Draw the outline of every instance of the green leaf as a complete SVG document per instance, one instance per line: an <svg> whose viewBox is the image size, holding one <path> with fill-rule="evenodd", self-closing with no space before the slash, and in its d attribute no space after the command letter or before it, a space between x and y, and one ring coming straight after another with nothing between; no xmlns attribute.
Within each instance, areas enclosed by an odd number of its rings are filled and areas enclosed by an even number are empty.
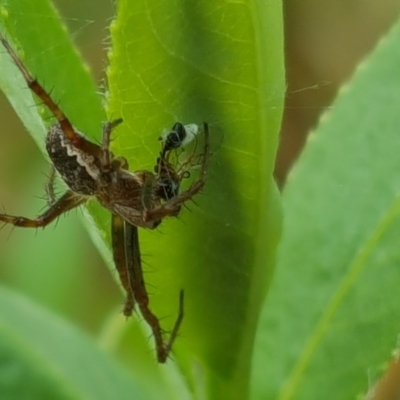
<svg viewBox="0 0 400 400"><path fill-rule="evenodd" d="M92 344L94 342L59 318L41 309L26 299L3 287L0 287L0 389L3 399L16 399L21 400L28 399L90 399L103 400L114 399L146 399L139 387L133 384L129 375Z"/></svg>
<svg viewBox="0 0 400 400"><path fill-rule="evenodd" d="M17 286L25 294L43 304L51 305L52 310L64 311L71 313L75 310L80 309L80 302L88 297L84 272L87 268L87 261L86 250L82 244L83 229L79 223L78 217L73 214L57 222L57 228L52 227L39 232L32 230L13 230L7 246L1 247L2 266L7 272L7 281L12 281L13 286ZM26 215L35 215L43 206L43 201L28 197L27 200L31 202L23 208ZM38 169L32 179L31 185L38 193L43 187L43 176ZM94 311L87 320L92 321L101 309ZM96 305L100 306L104 304L99 300ZM87 239L84 243L88 243Z"/></svg>
<svg viewBox="0 0 400 400"><path fill-rule="evenodd" d="M342 89L330 112L322 120L316 133L312 134L300 159L290 175L284 194L285 221L283 238L279 249L277 271L273 286L262 314L253 366L254 373L253 388L256 399L350 399L367 392L379 376L397 346L400 327L400 304L398 294L400 275L400 196L400 130L400 24L398 23L367 60L360 65L351 82Z"/></svg>
<svg viewBox="0 0 400 400"><path fill-rule="evenodd" d="M185 289L185 316L181 332L174 349L193 391L206 392L209 398L246 398L252 344L260 306L270 274L279 228L280 216L275 188L271 178L277 144L277 136L282 110L283 89L282 36L281 3L277 1L251 2L172 1L166 2L120 0L118 4L117 17L111 26L112 48L110 52L108 114L109 118L123 117L124 123L118 130L113 143L114 152L127 158L132 169L152 169L160 147L157 138L164 129L169 128L177 121L185 123L209 123L214 148L205 191L181 215L180 219L164 220L159 232L141 232L143 258L151 272L145 277L153 294L151 306L159 316L169 316L161 321L168 330L176 319L179 289Z"/></svg>

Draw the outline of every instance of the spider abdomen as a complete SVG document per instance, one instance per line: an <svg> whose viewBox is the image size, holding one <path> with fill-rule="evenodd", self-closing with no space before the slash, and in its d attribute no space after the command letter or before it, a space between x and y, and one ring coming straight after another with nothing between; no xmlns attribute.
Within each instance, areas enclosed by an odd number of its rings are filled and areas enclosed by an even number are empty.
<svg viewBox="0 0 400 400"><path fill-rule="evenodd" d="M55 124L49 130L46 139L46 149L53 164L63 180L71 190L79 194L91 196L97 191L98 186L97 182L101 174L99 167L100 162L95 152L86 152L81 149L74 146L64 134L59 125ZM87 142L87 147L92 150L97 147L100 150L99 146L89 141L80 134L79 135L83 142Z"/></svg>

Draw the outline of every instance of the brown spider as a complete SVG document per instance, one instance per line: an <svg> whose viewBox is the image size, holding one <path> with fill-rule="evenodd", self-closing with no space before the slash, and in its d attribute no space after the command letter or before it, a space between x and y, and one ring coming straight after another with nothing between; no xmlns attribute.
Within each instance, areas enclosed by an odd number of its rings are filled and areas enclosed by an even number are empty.
<svg viewBox="0 0 400 400"><path fill-rule="evenodd" d="M21 73L31 91L39 97L56 119L57 123L49 128L46 138L46 148L54 168L69 188L60 198L55 199L53 187L54 173L52 173L47 189L49 196L49 208L35 219L4 214L0 214L0 221L16 226L31 228L45 227L62 214L83 204L91 198L96 198L112 215L111 231L113 256L122 286L126 292L124 315L130 316L136 304L144 319L150 327L155 339L158 362L162 363L166 361L183 319L183 289L179 295L179 312L168 341L164 341L163 332L158 319L149 308L149 297L147 293L142 271L137 227L155 229L165 217L178 215L182 205L196 194L204 187L209 150L209 138L208 125L204 122L204 148L201 155L199 178L186 190L179 194L179 189L182 179L190 175L189 170L194 164L190 159L175 169L169 160L170 151L185 145L193 136L193 125L184 126L180 123L176 123L173 128L164 138L163 146L157 161L155 173L145 170L130 172L127 160L122 157L115 157L109 148L111 132L123 119L118 119L104 124L101 145L95 144L74 128L67 117L37 80L32 76L3 35L0 33L0 40Z"/></svg>

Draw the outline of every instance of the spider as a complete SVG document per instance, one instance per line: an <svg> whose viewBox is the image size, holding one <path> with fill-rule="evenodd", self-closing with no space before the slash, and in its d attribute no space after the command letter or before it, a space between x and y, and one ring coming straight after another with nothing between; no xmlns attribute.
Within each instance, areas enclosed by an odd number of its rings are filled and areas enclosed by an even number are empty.
<svg viewBox="0 0 400 400"><path fill-rule="evenodd" d="M179 312L169 338L165 342L159 320L149 307L149 298L144 281L139 248L138 227L150 229L155 229L165 217L178 215L183 204L201 191L205 184L207 165L209 154L209 134L208 125L204 123L204 145L200 160L199 177L186 190L179 193L181 181L190 175L189 169L194 165L191 158L176 169L169 160L171 151L183 146L198 133L193 124L185 126L177 122L171 131L165 135L162 149L157 160L154 173L146 170L131 172L127 160L123 157L116 157L110 150L111 132L122 122L122 118L107 122L103 126L101 145L93 143L74 127L68 118L40 83L29 72L4 36L0 32L0 41L23 76L30 90L39 97L55 118L57 122L49 128L46 138L46 149L54 168L69 188L59 199L54 199L54 171L46 188L50 198L48 208L35 219L4 214L0 214L0 221L19 227L34 228L45 227L62 214L85 203L91 198L97 199L102 206L111 212L111 229L113 258L123 287L126 292L124 314L130 317L136 305L154 335L158 363L165 363L167 359L182 322L184 297L183 289L179 294Z"/></svg>

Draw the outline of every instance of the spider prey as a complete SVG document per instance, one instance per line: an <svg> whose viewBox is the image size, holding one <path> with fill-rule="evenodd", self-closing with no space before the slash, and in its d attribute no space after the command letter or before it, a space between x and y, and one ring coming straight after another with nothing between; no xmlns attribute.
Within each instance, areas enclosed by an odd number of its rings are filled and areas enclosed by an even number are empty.
<svg viewBox="0 0 400 400"><path fill-rule="evenodd" d="M189 169L194 165L192 159L175 166L170 162L170 153L190 141L197 132L194 124L185 126L177 122L171 131L164 136L163 146L156 163L155 173L145 170L130 172L127 160L122 157L115 157L109 148L112 129L121 123L121 118L104 124L101 145L90 141L73 127L70 121L44 88L29 72L3 35L0 33L0 40L23 76L29 88L39 97L56 119L57 123L49 128L46 138L46 148L53 165L69 189L58 199L51 198L48 209L34 219L4 214L0 214L0 221L16 226L36 228L46 226L62 214L84 203L89 199L95 197L112 215L112 224L111 228L113 257L123 287L126 292L124 314L129 317L136 306L151 329L156 343L157 360L163 364L167 359L183 318L183 290L179 295L179 313L169 338L166 342L159 321L149 308L149 299L144 282L140 256L137 227L155 229L165 217L178 215L182 205L200 191L204 187L209 149L208 126L204 123L204 147L198 161L200 166L199 177L188 189L179 193L181 180L190 175ZM52 194L53 177L46 191Z"/></svg>

